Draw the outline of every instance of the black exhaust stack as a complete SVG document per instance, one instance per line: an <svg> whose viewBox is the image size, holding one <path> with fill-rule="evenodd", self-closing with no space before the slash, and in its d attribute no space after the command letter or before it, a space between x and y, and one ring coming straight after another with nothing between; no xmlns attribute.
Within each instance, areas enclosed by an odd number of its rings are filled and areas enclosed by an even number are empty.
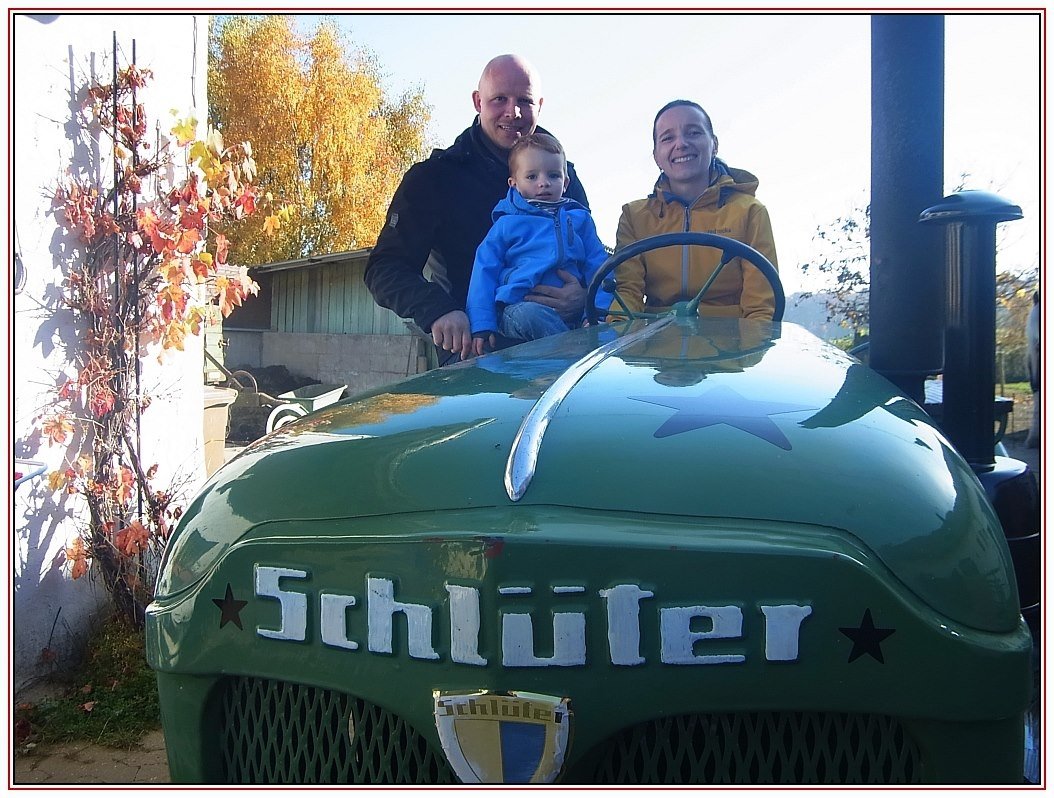
<svg viewBox="0 0 1054 798"><path fill-rule="evenodd" d="M920 405L924 404L924 380L943 370L944 324L939 312L944 294L940 231L917 224L919 211L943 197L944 123L944 19L942 15L913 14L872 15L871 26L872 111L871 130L870 301L869 364Z"/></svg>
<svg viewBox="0 0 1054 798"><path fill-rule="evenodd" d="M1022 218L1021 208L992 193L967 190L951 195L921 213L919 221L924 224L945 226L945 275L946 283L943 411L942 426L952 443L977 472L990 471L995 465L995 415L994 411L996 300L996 227L998 223Z"/></svg>
<svg viewBox="0 0 1054 798"><path fill-rule="evenodd" d="M1040 547L1041 500L1036 476L1023 461L996 455L995 416L996 229L999 223L1022 218L1021 208L992 193L967 190L945 197L940 203L923 211L919 219L923 226L945 225L945 361L941 426L948 438L977 474L1002 524L1014 565L1022 611L1034 634L1038 634L1041 590Z"/></svg>
<svg viewBox="0 0 1054 798"><path fill-rule="evenodd" d="M872 155L870 334L869 364L920 405L925 403L925 379L943 373L943 403L938 424L977 474L1001 522L1015 566L1022 610L1035 636L1038 631L1040 588L1040 496L1036 475L1022 461L995 455L995 228L1001 222L1021 218L1021 209L990 193L968 191L943 197L944 85L944 16L921 14L872 15ZM945 225L943 246L940 225Z"/></svg>

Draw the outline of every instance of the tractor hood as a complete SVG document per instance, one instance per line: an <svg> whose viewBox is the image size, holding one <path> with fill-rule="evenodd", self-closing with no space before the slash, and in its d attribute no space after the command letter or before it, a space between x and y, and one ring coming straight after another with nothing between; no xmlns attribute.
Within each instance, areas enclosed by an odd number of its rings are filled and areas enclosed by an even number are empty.
<svg viewBox="0 0 1054 798"><path fill-rule="evenodd" d="M975 475L925 413L881 376L795 325L736 319L671 318L581 329L439 369L323 409L260 440L217 472L185 513L169 547L158 587L160 595L177 593L205 576L229 547L272 522L326 520L506 507L511 517L523 506L569 507L617 513L806 524L836 530L872 552L917 596L952 619L991 631L1015 628L1017 597L1004 535Z"/></svg>

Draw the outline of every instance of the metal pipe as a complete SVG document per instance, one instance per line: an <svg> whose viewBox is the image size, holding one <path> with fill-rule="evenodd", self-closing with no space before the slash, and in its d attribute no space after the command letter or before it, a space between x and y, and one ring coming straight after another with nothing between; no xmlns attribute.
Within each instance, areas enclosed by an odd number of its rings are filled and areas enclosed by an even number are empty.
<svg viewBox="0 0 1054 798"><path fill-rule="evenodd" d="M946 312L942 428L963 457L978 471L989 470L995 465L995 415L994 410L996 299L996 227L998 223L1022 218L1021 208L992 193L967 190L945 197L940 203L923 211L918 220L924 224L945 226Z"/></svg>
<svg viewBox="0 0 1054 798"><path fill-rule="evenodd" d="M943 302L943 280L939 233L916 224L918 212L943 196L944 57L944 20L942 15L893 14L872 16L872 87L870 247L870 365L922 405L924 380L943 369L943 321L935 310Z"/></svg>

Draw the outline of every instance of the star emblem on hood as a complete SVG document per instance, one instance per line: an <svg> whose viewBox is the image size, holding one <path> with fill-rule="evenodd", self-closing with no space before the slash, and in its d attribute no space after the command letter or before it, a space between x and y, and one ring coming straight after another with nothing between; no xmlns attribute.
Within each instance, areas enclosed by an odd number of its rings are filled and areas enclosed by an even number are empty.
<svg viewBox="0 0 1054 798"><path fill-rule="evenodd" d="M240 617L240 611L247 605L247 601L235 599L233 593L230 583L227 583L225 595L223 599L213 598L212 601L221 611L220 625L221 630L228 623L234 623L239 629L243 629L242 623Z"/></svg>
<svg viewBox="0 0 1054 798"><path fill-rule="evenodd" d="M852 641L852 648L847 662L851 663L866 653L881 664L885 664L881 646L882 642L897 631L892 628L875 627L870 608L866 608L859 627L839 627L839 631Z"/></svg>
<svg viewBox="0 0 1054 798"><path fill-rule="evenodd" d="M769 416L783 413L817 409L813 406L774 401L751 399L726 386L718 386L697 396L679 396L672 394L657 396L633 396L628 398L673 409L678 411L657 429L653 437L661 438L720 424L728 425L755 436L785 450L792 449L789 439Z"/></svg>

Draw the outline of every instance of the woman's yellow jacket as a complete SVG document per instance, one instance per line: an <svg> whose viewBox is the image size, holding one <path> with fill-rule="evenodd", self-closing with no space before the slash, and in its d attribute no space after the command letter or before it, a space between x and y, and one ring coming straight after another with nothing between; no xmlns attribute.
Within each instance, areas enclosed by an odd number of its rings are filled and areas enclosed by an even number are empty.
<svg viewBox="0 0 1054 798"><path fill-rule="evenodd" d="M754 196L758 183L757 178L747 171L728 167L716 159L716 177L703 194L690 204L670 192L665 176L661 176L651 196L624 205L617 232L616 251L638 240L660 234L689 231L715 234L735 239L757 250L778 266L769 216L766 207ZM653 250L623 263L616 271L618 294L633 311L664 311L677 301L693 298L720 263L720 251L709 247L679 246ZM736 258L727 264L700 302L700 315L708 315L771 319L774 309L774 298L766 278L753 266Z"/></svg>

